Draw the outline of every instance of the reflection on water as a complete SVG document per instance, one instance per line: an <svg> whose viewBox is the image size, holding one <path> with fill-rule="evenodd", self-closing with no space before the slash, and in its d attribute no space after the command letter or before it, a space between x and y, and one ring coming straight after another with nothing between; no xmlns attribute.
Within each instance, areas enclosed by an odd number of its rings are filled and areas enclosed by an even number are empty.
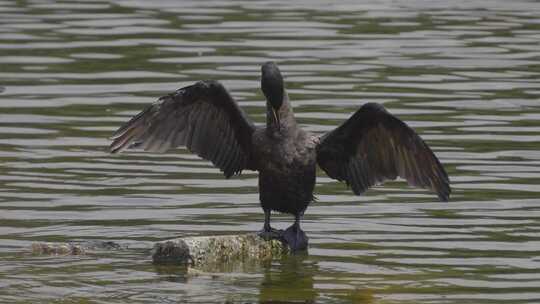
<svg viewBox="0 0 540 304"><path fill-rule="evenodd" d="M318 293L314 286L314 278L318 271L317 263L308 259L307 253L297 255L284 258L274 263L266 269L263 281L261 281L259 299L260 303L270 303L273 301L292 302L296 301L314 303L317 298Z"/></svg>
<svg viewBox="0 0 540 304"><path fill-rule="evenodd" d="M59 300L69 302L173 302L350 303L528 303L540 301L540 238L538 186L540 179L540 107L540 64L540 3L525 1L460 1L448 2L404 1L342 1L329 4L325 1L119 1L0 1L0 302ZM190 276L180 267L158 267L151 264L148 251L154 241L186 235L232 234L258 230L264 221L258 202L256 173L250 172L226 181L216 169L182 149L163 155L140 153L111 156L106 151L110 134L125 120L160 95L201 79L220 79L251 117L262 124L265 110L258 79L261 62L276 60L285 75L298 119L305 128L316 133L331 130L365 102L380 102L419 131L432 147L450 173L454 190L450 203L438 203L434 195L394 181L356 198L346 187L320 174L316 190L319 201L307 211L304 228L310 237L309 255L294 256L262 265L223 269L220 273ZM116 240L129 249L77 257L40 257L24 254L33 241ZM287 227L291 217L275 215L276 227Z"/></svg>

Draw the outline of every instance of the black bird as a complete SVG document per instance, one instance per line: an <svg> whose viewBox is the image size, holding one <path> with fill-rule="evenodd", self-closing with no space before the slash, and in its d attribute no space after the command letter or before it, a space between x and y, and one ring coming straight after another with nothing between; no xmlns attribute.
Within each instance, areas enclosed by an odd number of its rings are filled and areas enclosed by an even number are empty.
<svg viewBox="0 0 540 304"><path fill-rule="evenodd" d="M171 148L185 146L192 152L211 162L228 178L246 169L259 171L259 183L260 201L265 214L264 228L258 234L265 238L278 238L287 242L293 251L305 249L309 240L300 226L300 220L309 204L314 200L313 192L315 183L317 163L332 178L346 183L357 196L376 184L402 177L411 185L426 188L436 192L441 201L447 201L451 191L447 174L439 161L425 142L406 124L385 110L382 105L374 103L365 104L340 126L321 136L308 133L297 125L281 74L276 64L267 61L262 67L261 87L266 99L266 126L255 126L221 84L215 81L201 81L162 97L134 117L113 134L110 150L114 154L126 148L138 147L150 152L164 152ZM291 214L295 216L295 223L284 231L273 229L270 225L271 210Z"/></svg>

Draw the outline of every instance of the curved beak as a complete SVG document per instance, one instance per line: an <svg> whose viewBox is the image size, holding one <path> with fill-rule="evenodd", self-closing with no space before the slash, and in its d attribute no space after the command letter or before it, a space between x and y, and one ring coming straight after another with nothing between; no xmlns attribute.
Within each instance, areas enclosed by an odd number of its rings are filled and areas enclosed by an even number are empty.
<svg viewBox="0 0 540 304"><path fill-rule="evenodd" d="M280 128L280 120L278 112L273 108L272 109L273 119L275 124L276 124L278 131Z"/></svg>

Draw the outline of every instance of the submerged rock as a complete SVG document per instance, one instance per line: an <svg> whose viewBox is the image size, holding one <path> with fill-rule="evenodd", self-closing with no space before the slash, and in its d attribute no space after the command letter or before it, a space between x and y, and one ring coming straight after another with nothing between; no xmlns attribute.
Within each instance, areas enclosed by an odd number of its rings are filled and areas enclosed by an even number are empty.
<svg viewBox="0 0 540 304"><path fill-rule="evenodd" d="M112 241L86 241L82 242L62 242L58 243L50 242L36 242L31 245L32 254L41 255L84 255L89 250L99 251L100 250L110 250L125 249L126 247Z"/></svg>
<svg viewBox="0 0 540 304"><path fill-rule="evenodd" d="M61 243L41 242L37 242L32 244L32 253L38 255L81 255L85 254L85 248L79 244L67 243Z"/></svg>

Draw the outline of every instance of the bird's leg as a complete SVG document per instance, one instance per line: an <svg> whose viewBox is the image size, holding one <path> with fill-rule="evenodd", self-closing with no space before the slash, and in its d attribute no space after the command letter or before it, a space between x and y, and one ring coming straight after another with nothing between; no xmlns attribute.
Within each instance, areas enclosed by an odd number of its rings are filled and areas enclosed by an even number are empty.
<svg viewBox="0 0 540 304"><path fill-rule="evenodd" d="M300 227L300 223L301 215L297 214L299 215L295 215L295 223L288 228L283 232L283 238L293 252L306 249L308 245L308 238L304 231Z"/></svg>
<svg viewBox="0 0 540 304"><path fill-rule="evenodd" d="M264 225L262 230L258 232L258 235L265 240L278 239L280 238L283 232L282 230L278 230L273 228L270 226L270 222L271 210L265 210L267 209L264 210L265 216L265 220Z"/></svg>

